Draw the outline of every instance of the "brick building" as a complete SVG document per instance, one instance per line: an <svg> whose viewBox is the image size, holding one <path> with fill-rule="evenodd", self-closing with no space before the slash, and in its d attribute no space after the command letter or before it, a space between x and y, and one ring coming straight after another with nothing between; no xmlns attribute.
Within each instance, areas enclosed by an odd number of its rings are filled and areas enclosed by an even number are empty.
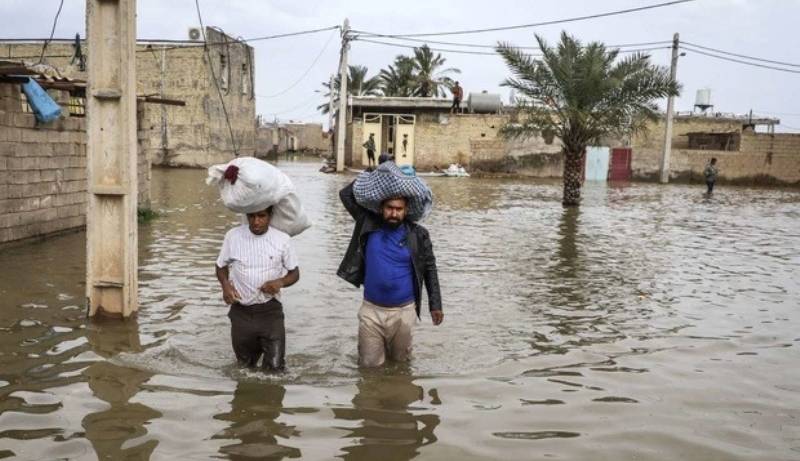
<svg viewBox="0 0 800 461"><path fill-rule="evenodd" d="M393 154L399 164L410 164L423 171L442 169L453 163L459 163L474 171L507 173L536 177L562 177L563 165L560 140L554 137L535 137L523 140L507 140L499 134L500 127L514 120L514 112L450 114L450 100L441 98L352 97L349 105L345 149L345 164L360 169L367 163L366 150L361 146L372 132L379 151ZM781 121L774 119L752 119L746 116L719 114L704 115L688 113L676 115L674 119L670 176L677 180L700 180L706 163L713 156L718 157L722 181L756 184L800 184L800 135L775 133L772 128ZM618 177L643 180L658 178L664 138L664 122L650 123L646 131L629 139L611 139L603 143L612 157L606 164L621 173ZM767 126L768 133L755 132L756 125ZM618 157L624 164L616 165Z"/></svg>
<svg viewBox="0 0 800 461"><path fill-rule="evenodd" d="M143 102L147 97L181 101L186 105L140 104L137 113L140 136L140 146L153 164L173 166L206 166L227 161L234 157L234 148L225 115L227 111L239 155L253 155L255 151L254 51L252 47L208 26L205 33L209 44L208 54L200 41L138 41L136 52L137 94ZM86 43L64 40L55 40L47 46L45 61L59 69L65 77L86 80L85 64L82 57L86 55ZM0 41L0 59L38 61L42 48L42 41L18 40ZM216 79L224 100L224 111L214 79Z"/></svg>

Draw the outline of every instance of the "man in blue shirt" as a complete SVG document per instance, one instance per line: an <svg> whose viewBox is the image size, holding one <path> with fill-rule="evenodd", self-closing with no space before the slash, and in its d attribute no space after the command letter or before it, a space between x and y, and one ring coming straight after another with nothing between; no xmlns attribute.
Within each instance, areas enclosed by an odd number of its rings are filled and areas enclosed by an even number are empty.
<svg viewBox="0 0 800 461"><path fill-rule="evenodd" d="M340 197L345 207L356 220L356 226L348 249L337 275L357 286L364 284L364 299L358 315L359 321L359 365L366 367L381 366L387 358L397 361L408 361L412 347L412 328L418 318L421 302L421 291L423 282L427 291L431 316L435 326L441 324L444 318L435 259L429 234L425 228L406 219L407 198L400 197L389 199L383 202L379 216L358 205L353 195L353 184L340 191Z"/></svg>

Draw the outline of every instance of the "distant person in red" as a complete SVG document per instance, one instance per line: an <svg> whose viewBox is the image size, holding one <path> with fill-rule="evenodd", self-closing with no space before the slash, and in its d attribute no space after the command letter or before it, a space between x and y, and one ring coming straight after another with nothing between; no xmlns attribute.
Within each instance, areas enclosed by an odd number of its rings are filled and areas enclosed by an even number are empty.
<svg viewBox="0 0 800 461"><path fill-rule="evenodd" d="M451 90L453 97L453 102L451 108L451 112L452 114L455 110L456 114L461 112L460 104L463 98L463 90L460 86L458 81L456 81L455 84Z"/></svg>

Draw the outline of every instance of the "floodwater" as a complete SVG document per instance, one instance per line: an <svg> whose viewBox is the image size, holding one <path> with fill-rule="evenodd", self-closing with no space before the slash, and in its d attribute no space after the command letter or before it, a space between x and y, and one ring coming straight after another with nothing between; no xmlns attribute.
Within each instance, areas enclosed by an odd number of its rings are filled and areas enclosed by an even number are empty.
<svg viewBox="0 0 800 461"><path fill-rule="evenodd" d="M703 197L704 186L634 184L614 186L586 184L582 208L563 210L558 182L511 180L429 178L437 200L434 213L423 223L430 229L437 254L446 316L444 324L434 328L426 312L415 331L415 357L410 366L393 365L365 372L356 367L357 310L361 293L334 275L353 226L336 193L351 177L316 173L317 163L280 163L293 180L316 226L294 240L300 258L301 281L284 292L290 372L277 378L237 369L229 341L229 323L212 267L223 235L238 219L221 206L216 189L204 186L202 170L154 170L153 206L162 216L140 227L140 310L136 322L87 322L84 305L84 233L71 234L0 251L0 456L28 460L73 459L304 459L400 460L404 459L785 460L800 458L800 191L720 187L712 198Z"/></svg>

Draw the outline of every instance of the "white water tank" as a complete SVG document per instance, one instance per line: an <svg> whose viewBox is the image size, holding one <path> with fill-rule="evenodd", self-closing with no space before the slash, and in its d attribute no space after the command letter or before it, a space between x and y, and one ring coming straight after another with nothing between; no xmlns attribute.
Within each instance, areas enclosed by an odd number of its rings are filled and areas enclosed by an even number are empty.
<svg viewBox="0 0 800 461"><path fill-rule="evenodd" d="M707 88L697 90L696 97L695 106L700 108L704 110L710 107L714 107L711 101L711 89Z"/></svg>
<svg viewBox="0 0 800 461"><path fill-rule="evenodd" d="M467 103L469 112L474 113L496 113L500 111L502 107L501 97L499 94L483 92L481 93L469 93Z"/></svg>

